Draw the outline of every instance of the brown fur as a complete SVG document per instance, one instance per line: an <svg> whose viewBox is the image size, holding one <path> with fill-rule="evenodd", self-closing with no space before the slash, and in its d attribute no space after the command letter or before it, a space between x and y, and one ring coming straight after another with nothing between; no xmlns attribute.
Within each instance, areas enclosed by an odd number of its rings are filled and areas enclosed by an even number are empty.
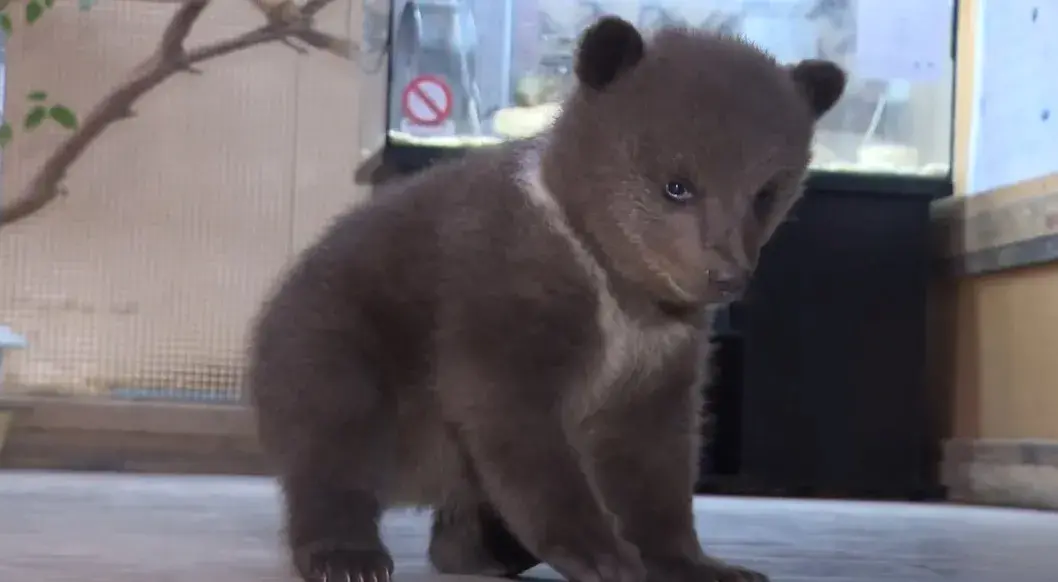
<svg viewBox="0 0 1058 582"><path fill-rule="evenodd" d="M379 536L378 521L384 508L407 504L435 507L430 559L441 572L514 575L543 560L569 578L584 582L755 580L764 576L710 559L702 551L693 526L692 489L697 463L700 393L705 354L703 306L737 293L756 263L758 252L798 195L816 119L831 107L844 89L844 75L833 64L810 61L788 68L739 40L680 30L664 30L648 43L626 22L607 17L585 32L577 57L578 86L553 129L539 138L482 150L381 190L370 203L344 214L299 259L262 310L253 332L249 387L263 445L276 462L287 508L287 532L295 564L304 580L384 580L393 563ZM691 195L684 203L665 198L666 184L678 180Z"/></svg>

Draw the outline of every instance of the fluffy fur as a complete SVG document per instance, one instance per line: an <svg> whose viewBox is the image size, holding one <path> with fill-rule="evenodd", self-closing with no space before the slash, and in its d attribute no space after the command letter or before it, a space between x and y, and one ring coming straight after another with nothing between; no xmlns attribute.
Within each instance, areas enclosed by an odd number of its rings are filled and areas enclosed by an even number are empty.
<svg viewBox="0 0 1058 582"><path fill-rule="evenodd" d="M263 446L275 462L287 512L287 534L295 565L304 580L383 582L392 572L393 562L379 536L378 519L387 506L413 505L434 507L430 560L443 573L513 575L544 561L569 578L584 582L763 580L765 576L706 557L694 531L691 501L697 461L706 304L727 299L742 288L766 240L797 198L809 155L814 123L843 93L844 75L834 64L810 60L788 68L740 39L666 28L647 42L627 21L604 17L582 36L575 70L580 82L551 131L538 138L478 151L380 190L370 202L343 215L298 259L262 308L253 331L248 384Z"/></svg>

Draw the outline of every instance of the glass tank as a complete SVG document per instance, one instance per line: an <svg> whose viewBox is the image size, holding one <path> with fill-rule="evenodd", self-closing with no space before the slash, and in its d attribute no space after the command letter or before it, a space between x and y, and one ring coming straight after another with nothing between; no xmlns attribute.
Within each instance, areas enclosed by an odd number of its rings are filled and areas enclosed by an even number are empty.
<svg viewBox="0 0 1058 582"><path fill-rule="evenodd" d="M474 147L533 135L545 129L560 110L562 100L573 84L572 65L578 34L602 14L616 14L636 24L644 33L665 25L693 26L744 36L786 63L816 57L840 63L851 77L843 100L819 122L813 161L814 170L948 177L950 171L953 95L953 0L365 0L364 22L362 151L367 158L383 146Z"/></svg>

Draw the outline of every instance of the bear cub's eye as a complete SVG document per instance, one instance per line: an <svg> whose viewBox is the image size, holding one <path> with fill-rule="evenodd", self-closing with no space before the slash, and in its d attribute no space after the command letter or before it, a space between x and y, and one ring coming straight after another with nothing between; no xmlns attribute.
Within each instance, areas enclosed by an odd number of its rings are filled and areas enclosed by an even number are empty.
<svg viewBox="0 0 1058 582"><path fill-rule="evenodd" d="M666 197L675 202L682 203L688 202L695 197L695 192L693 186L689 182L680 180L674 180L667 183L664 190Z"/></svg>

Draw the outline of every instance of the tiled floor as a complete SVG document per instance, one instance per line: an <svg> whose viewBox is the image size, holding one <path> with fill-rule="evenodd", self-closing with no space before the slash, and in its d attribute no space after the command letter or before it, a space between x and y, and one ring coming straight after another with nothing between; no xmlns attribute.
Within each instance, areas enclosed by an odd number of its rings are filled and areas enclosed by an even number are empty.
<svg viewBox="0 0 1058 582"><path fill-rule="evenodd" d="M0 472L0 582L259 582L292 581L278 543L277 493L269 480L252 478L180 477ZM720 556L745 563L771 574L775 582L1058 582L1058 514L1026 511L946 506L711 498L698 500L699 523L706 544ZM386 518L386 537L398 561L396 582L432 582L424 557L428 515L395 512ZM554 578L555 574L543 567L530 574Z"/></svg>

